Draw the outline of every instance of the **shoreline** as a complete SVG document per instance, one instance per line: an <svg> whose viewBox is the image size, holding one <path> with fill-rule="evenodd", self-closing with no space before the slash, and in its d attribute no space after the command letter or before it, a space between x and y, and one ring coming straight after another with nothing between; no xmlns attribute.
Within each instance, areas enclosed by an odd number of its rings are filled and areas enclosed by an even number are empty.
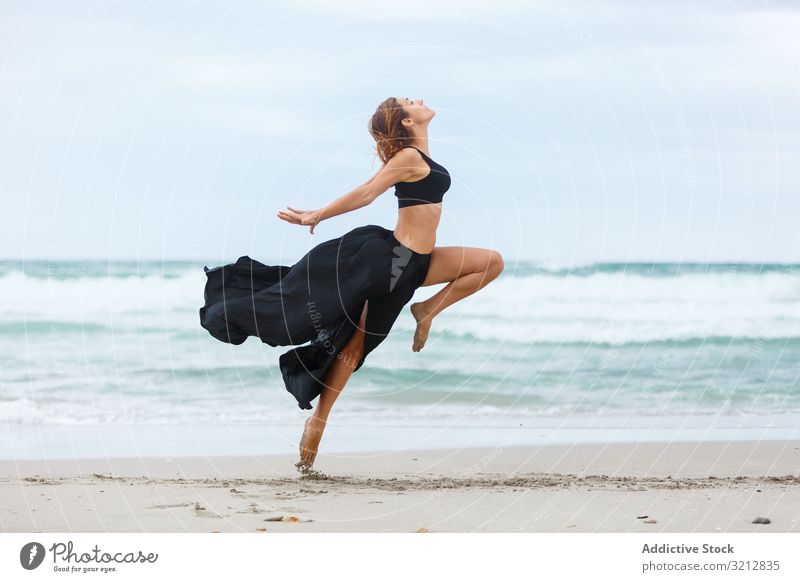
<svg viewBox="0 0 800 582"><path fill-rule="evenodd" d="M322 442L322 450L331 454L360 453L379 451L430 450L447 448L509 446L541 446L579 444L662 442L800 440L800 415L792 413L777 414L717 415L666 415L642 416L624 415L548 417L506 415L487 418L455 417L436 422L415 422L413 418L401 418L392 423L382 419L367 421L350 418L334 418L329 424ZM297 420L255 424L155 425L23 425L7 424L0 426L0 460L129 457L253 456L295 454L306 415L298 414Z"/></svg>
<svg viewBox="0 0 800 582"><path fill-rule="evenodd" d="M113 458L0 461L0 529L5 532L128 532L260 532L386 532L390 531L521 532L800 532L800 440L572 444L429 449L354 453L319 453L313 472L301 474L293 467L297 455ZM770 524L751 524L755 517L769 517ZM293 521L270 521L282 516Z"/></svg>

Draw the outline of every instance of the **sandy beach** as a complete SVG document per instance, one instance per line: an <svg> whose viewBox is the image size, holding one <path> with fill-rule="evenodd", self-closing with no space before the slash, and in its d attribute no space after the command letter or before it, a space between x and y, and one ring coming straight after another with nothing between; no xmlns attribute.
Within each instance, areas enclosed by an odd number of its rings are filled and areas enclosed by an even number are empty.
<svg viewBox="0 0 800 582"><path fill-rule="evenodd" d="M284 455L262 456L0 461L0 529L4 532L608 532L800 532L800 441L775 441L626 443L495 447L319 455L313 472L301 476L293 466L297 458ZM753 524L754 518L769 518L770 524Z"/></svg>

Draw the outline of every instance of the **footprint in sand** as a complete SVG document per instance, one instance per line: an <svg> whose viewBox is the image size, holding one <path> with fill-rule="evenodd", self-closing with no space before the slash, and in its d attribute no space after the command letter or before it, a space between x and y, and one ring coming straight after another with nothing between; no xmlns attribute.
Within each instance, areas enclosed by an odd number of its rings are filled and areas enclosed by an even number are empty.
<svg viewBox="0 0 800 582"><path fill-rule="evenodd" d="M194 502L184 502L186 503L168 504L150 506L146 509L168 509L184 507L190 506L194 505Z"/></svg>
<svg viewBox="0 0 800 582"><path fill-rule="evenodd" d="M195 516L199 517L216 518L220 518L224 517L220 515L203 507L199 502L195 502L194 508L194 512Z"/></svg>

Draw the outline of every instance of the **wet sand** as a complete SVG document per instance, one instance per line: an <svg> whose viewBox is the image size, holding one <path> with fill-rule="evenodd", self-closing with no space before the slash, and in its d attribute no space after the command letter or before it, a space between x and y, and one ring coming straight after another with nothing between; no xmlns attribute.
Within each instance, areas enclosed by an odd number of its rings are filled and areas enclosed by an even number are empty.
<svg viewBox="0 0 800 582"><path fill-rule="evenodd" d="M0 461L0 532L416 532L800 532L800 441L739 441L735 442L678 442L519 446L319 455L312 472L298 473L293 456L202 457ZM758 518L769 518L770 523L751 523Z"/></svg>

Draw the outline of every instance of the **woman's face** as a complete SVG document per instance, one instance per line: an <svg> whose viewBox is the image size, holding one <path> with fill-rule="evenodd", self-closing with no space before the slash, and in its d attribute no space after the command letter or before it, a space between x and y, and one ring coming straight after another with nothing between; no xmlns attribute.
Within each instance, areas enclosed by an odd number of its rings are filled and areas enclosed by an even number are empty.
<svg viewBox="0 0 800 582"><path fill-rule="evenodd" d="M436 112L432 109L426 106L422 98L413 99L406 97L396 97L398 102L408 114L409 118L417 125L425 125L435 116Z"/></svg>

